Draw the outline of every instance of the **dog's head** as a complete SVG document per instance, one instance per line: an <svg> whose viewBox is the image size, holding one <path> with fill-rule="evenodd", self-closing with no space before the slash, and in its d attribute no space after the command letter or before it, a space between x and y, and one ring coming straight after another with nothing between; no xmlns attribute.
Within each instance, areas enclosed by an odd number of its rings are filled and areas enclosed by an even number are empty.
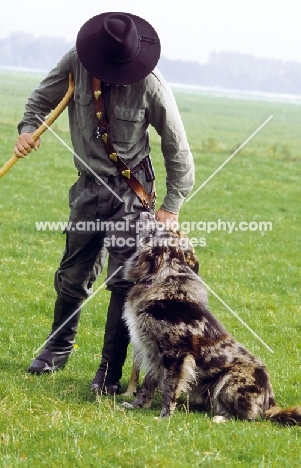
<svg viewBox="0 0 301 468"><path fill-rule="evenodd" d="M153 216L146 213L140 228L137 250L125 264L124 273L124 278L132 282L147 281L157 275L164 276L173 272L189 272L188 267L197 274L199 270L199 263L194 250L187 236L177 229L168 228L162 223L157 222Z"/></svg>

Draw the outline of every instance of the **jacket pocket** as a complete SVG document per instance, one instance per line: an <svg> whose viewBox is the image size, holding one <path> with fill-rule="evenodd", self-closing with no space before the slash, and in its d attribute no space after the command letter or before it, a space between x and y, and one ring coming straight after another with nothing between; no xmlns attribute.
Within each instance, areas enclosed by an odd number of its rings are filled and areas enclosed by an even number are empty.
<svg viewBox="0 0 301 468"><path fill-rule="evenodd" d="M147 127L145 116L145 108L135 108L120 106L114 106L114 123L112 126L112 132L111 134L112 140L118 143L136 143L142 136L145 132Z"/></svg>
<svg viewBox="0 0 301 468"><path fill-rule="evenodd" d="M85 128L87 123L88 117L90 113L90 106L92 99L92 95L86 93L80 88L76 88L74 95L74 99L76 106L76 111L78 123L79 128L82 130Z"/></svg>
<svg viewBox="0 0 301 468"><path fill-rule="evenodd" d="M144 109L136 108L132 108L119 106L115 106L114 111L114 115L117 119L122 120L133 122L139 122L143 120L145 115L145 110Z"/></svg>

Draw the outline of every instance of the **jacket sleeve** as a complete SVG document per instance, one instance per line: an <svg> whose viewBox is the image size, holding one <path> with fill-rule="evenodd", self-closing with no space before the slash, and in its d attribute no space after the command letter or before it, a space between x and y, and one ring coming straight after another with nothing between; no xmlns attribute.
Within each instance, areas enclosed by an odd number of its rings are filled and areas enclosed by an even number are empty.
<svg viewBox="0 0 301 468"><path fill-rule="evenodd" d="M183 203L184 199L190 192L193 186L194 180L194 164L183 123L174 97L170 88L164 80L161 74L156 70L151 74L153 84L149 100L148 116L149 122L155 129L161 138L161 149L164 159L166 171L166 195L162 204L162 208L173 213L178 213Z"/></svg>
<svg viewBox="0 0 301 468"><path fill-rule="evenodd" d="M53 68L36 89L31 93L25 106L25 111L22 119L17 126L19 134L27 132L30 133L34 132L41 124L41 119L44 120L47 115L55 108L62 99L66 93L68 88L68 78L70 66L69 61L70 50L60 61L55 68Z"/></svg>

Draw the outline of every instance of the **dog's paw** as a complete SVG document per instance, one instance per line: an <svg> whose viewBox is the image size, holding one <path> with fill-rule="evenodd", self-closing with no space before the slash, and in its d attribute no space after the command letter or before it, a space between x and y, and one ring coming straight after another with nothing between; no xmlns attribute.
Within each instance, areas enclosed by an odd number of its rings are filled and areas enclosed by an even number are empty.
<svg viewBox="0 0 301 468"><path fill-rule="evenodd" d="M136 391L132 391L128 390L121 395L123 396L130 397L134 398L135 397L137 392Z"/></svg>
<svg viewBox="0 0 301 468"><path fill-rule="evenodd" d="M224 423L228 421L228 418L224 417L226 416L219 415L217 415L213 417L212 421L218 424Z"/></svg>
<svg viewBox="0 0 301 468"><path fill-rule="evenodd" d="M171 414L171 413L169 409L165 408L164 407L161 411L160 415L160 419L166 418L172 415Z"/></svg>
<svg viewBox="0 0 301 468"><path fill-rule="evenodd" d="M124 402L120 405L124 408L129 409L134 409L134 407L131 403L127 402Z"/></svg>

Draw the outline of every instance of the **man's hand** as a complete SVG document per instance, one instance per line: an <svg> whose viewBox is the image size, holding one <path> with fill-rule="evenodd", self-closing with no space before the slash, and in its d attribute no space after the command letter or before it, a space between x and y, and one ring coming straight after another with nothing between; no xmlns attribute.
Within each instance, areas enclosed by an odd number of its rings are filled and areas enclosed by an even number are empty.
<svg viewBox="0 0 301 468"><path fill-rule="evenodd" d="M157 210L155 214L157 220L163 223L167 223L167 224L176 226L178 222L178 215L167 211L161 208Z"/></svg>
<svg viewBox="0 0 301 468"><path fill-rule="evenodd" d="M34 139L32 133L25 133L21 135L20 135L16 141L14 149L14 153L16 157L21 158L27 156L32 150L32 149L36 150L39 148L40 144L40 140L39 138L36 142Z"/></svg>

